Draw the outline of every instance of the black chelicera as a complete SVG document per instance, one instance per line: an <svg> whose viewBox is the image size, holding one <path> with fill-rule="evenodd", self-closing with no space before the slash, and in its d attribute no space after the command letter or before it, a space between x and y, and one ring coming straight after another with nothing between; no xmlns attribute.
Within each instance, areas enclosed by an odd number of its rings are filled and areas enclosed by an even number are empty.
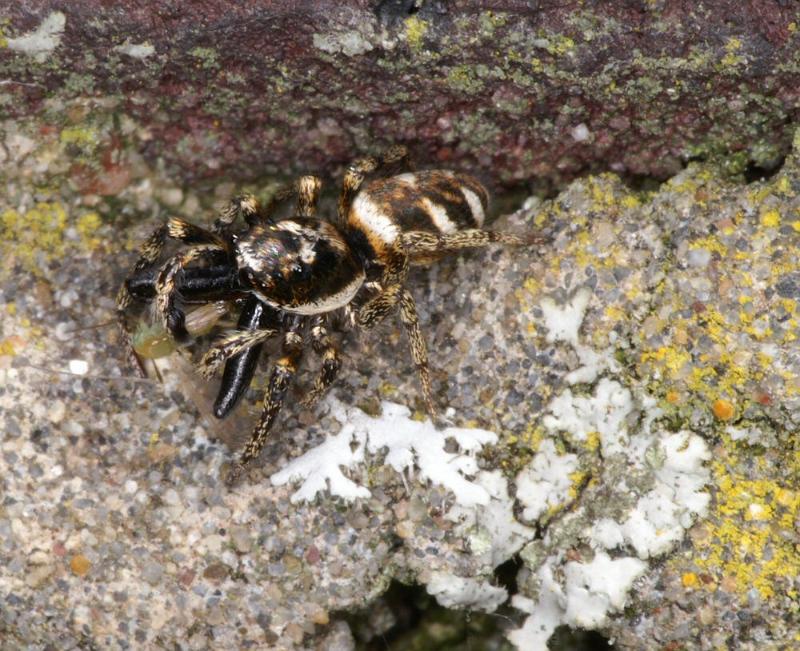
<svg viewBox="0 0 800 651"><path fill-rule="evenodd" d="M213 342L197 366L200 373L208 378L224 365L222 381L213 411L219 419L230 412L251 382L265 341L282 336L282 354L273 364L261 417L228 481L234 481L262 449L296 373L307 342L322 360L314 385L302 402L312 406L332 384L340 367L340 357L327 332L333 318L341 317L366 330L380 322L398 307L419 375L425 404L434 421L436 414L431 394L427 348L420 329L414 300L405 285L409 264L427 264L449 253L496 242L515 245L541 243L541 238L525 238L481 229L488 206L488 193L474 177L443 170L386 174L408 164L405 148L393 146L381 159L361 158L347 168L338 204L338 222L334 224L316 218L316 206L321 183L317 177L305 176L280 192L264 207L251 194L235 198L209 231L173 217L144 243L139 259L117 295L117 312L127 347L142 373L145 366L132 348L127 314L133 302L154 302L158 319L177 342L190 340L185 313L186 305L233 301L239 311L237 329L225 332ZM279 202L296 197L296 215L276 221L274 213ZM188 246L159 264L166 242L172 238ZM385 174L364 182L368 175L381 171ZM240 216L247 225L242 230L236 222Z"/></svg>

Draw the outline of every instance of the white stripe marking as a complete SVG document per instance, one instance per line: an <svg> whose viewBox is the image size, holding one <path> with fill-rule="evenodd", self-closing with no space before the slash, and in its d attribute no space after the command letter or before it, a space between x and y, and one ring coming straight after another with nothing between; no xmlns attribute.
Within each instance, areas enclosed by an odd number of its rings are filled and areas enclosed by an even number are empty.
<svg viewBox="0 0 800 651"><path fill-rule="evenodd" d="M463 186L459 187L468 204L478 227L482 227L485 217L483 206L479 198L474 192Z"/></svg>
<svg viewBox="0 0 800 651"><path fill-rule="evenodd" d="M359 274L346 286L341 290L335 294L320 298L320 300L303 304L298 306L285 305L280 303L256 290L251 290L261 301L273 307L290 313L304 315L311 315L329 312L339 308L344 307L349 303L363 284L365 277L363 274Z"/></svg>
<svg viewBox="0 0 800 651"><path fill-rule="evenodd" d="M427 197L423 197L421 203L431 218L434 224L439 231L444 234L449 234L456 231L457 227L448 216L446 211L441 205L431 202Z"/></svg>
<svg viewBox="0 0 800 651"><path fill-rule="evenodd" d="M361 193L355 198L350 212L349 221L368 233L374 234L379 240L388 245L392 244L400 235L400 229L390 217L382 212L365 193Z"/></svg>
<svg viewBox="0 0 800 651"><path fill-rule="evenodd" d="M397 175L393 178L404 183L414 188L417 186L417 175L414 173L404 173Z"/></svg>

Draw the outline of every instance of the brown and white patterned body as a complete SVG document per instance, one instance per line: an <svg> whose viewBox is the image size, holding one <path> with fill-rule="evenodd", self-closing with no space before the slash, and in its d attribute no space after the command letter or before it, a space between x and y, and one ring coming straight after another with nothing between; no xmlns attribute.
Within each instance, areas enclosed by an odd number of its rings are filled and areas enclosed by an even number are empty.
<svg viewBox="0 0 800 651"><path fill-rule="evenodd" d="M364 184L354 199L347 215L345 227L352 245L363 259L388 263L394 252L403 247L403 235L409 233L426 233L436 236L449 236L461 231L482 228L488 209L488 193L482 184L473 177L444 170L431 170L405 173L387 178L373 180ZM427 252L408 247L409 263L426 264L442 256L445 251Z"/></svg>

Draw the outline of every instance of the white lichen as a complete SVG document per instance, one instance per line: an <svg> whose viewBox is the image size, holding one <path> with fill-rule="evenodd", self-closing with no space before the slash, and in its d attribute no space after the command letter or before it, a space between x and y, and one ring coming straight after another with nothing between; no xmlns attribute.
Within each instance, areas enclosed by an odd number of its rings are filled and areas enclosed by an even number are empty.
<svg viewBox="0 0 800 651"><path fill-rule="evenodd" d="M458 608L488 612L492 612L508 598L508 593L504 588L491 585L488 581L469 577L465 578L442 572L433 572L427 584L427 592L435 597L440 604L447 608Z"/></svg>
<svg viewBox="0 0 800 651"><path fill-rule="evenodd" d="M449 428L437 430L429 420L421 421L411 420L408 407L388 402L382 403L383 414L375 419L357 408L349 407L331 398L330 403L334 417L342 423L342 429L337 435L331 436L322 444L290 462L285 468L272 476L271 480L274 485L283 485L289 482L302 481L301 487L291 496L292 502L310 501L327 487L331 494L350 501L359 497L369 497L369 491L343 475L342 468L355 469L365 460L365 450L374 455L385 453L384 462L399 472L413 473L416 467L422 480L446 488L454 494L456 503L465 506L487 505L491 499L487 489L468 479L479 471L473 454L485 445L497 442L497 436L489 431L477 429ZM447 439L453 439L458 445L460 452L448 452L445 448Z"/></svg>
<svg viewBox="0 0 800 651"><path fill-rule="evenodd" d="M647 568L647 564L640 560L628 557L613 559L603 552L597 552L591 562L567 562L564 567L565 584L566 588L565 595L564 622L571 626L589 629L606 625L608 614L618 612L625 606L627 596L635 580L641 576Z"/></svg>
<svg viewBox="0 0 800 651"><path fill-rule="evenodd" d="M514 516L514 500L509 496L508 482L500 471L481 471L475 478L475 483L485 489L490 498L487 504L470 506L456 503L447 514L447 519L460 524L456 531L465 537L469 543L471 553L481 564L485 572L490 573L498 565L510 558L535 536L535 530L519 523Z"/></svg>
<svg viewBox="0 0 800 651"><path fill-rule="evenodd" d="M560 548L546 556L552 530L546 530L544 539L527 546L522 554L534 569L538 591L535 599L515 595L512 605L530 614L521 628L510 633L509 638L519 649L546 651L548 638L562 624L583 628L596 628L607 624L608 616L622 609L636 579L646 572L648 559L672 551L696 518L705 515L710 497L703 489L710 475L702 463L711 456L703 439L690 432L671 433L657 426L661 412L654 399L636 386L627 386L620 378L602 377L586 395L568 388L551 401L541 422L552 436L563 436L574 445L584 443L591 450L590 436L599 438L600 448L593 481L604 487L603 500L613 505L632 504L626 511L598 519L594 514L604 505L579 503L568 515L570 522L590 521L574 542L584 542L595 550L591 560L567 560ZM568 476L577 469L577 455L557 455L554 444L546 440L530 464L517 475L517 500L524 506L523 517L535 519L571 500ZM582 365L566 376L568 383L594 382L600 373L619 373L609 351L593 352L578 341L578 330L590 297L580 289L566 306L558 306L548 298L542 304L549 342L564 341L574 349ZM613 560L606 551L617 550Z"/></svg>
<svg viewBox="0 0 800 651"><path fill-rule="evenodd" d="M632 392L615 380L603 378L596 385L593 394L588 396L575 395L569 388L556 397L550 404L548 408L549 413L543 419L543 424L549 431L569 433L576 441L585 441L590 434L597 433L600 437L604 454L609 455L616 452L624 452L628 439L625 421L634 408Z"/></svg>
<svg viewBox="0 0 800 651"><path fill-rule="evenodd" d="M544 325L548 332L546 339L550 344L559 341L576 344L578 343L578 332L583 320L585 312L592 295L591 289L583 287L575 292L569 302L560 305L550 298L543 299L540 303L544 319Z"/></svg>
<svg viewBox="0 0 800 651"><path fill-rule="evenodd" d="M45 61L50 53L58 47L62 38L66 22L65 14L59 11L54 11L49 14L35 30L15 38L7 38L6 44L9 49L32 57L39 62Z"/></svg>
<svg viewBox="0 0 800 651"><path fill-rule="evenodd" d="M518 500L525 507L521 516L527 521L536 521L550 509L568 501L572 484L571 476L578 468L578 456L573 454L557 454L554 442L548 439L542 442L539 451L528 465L518 473L516 480Z"/></svg>

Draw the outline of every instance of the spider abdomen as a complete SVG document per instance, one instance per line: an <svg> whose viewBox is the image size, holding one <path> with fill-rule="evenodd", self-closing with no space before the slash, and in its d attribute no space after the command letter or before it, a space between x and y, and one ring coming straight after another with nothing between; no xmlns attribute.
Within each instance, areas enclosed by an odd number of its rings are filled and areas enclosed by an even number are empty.
<svg viewBox="0 0 800 651"><path fill-rule="evenodd" d="M404 233L418 231L447 235L462 230L482 227L488 207L488 193L482 184L473 177L444 170L430 170L413 173L406 173L366 183L354 199L347 218L347 229L356 236L351 238L362 246L368 246L367 258L374 253L378 256L394 247L398 238Z"/></svg>

